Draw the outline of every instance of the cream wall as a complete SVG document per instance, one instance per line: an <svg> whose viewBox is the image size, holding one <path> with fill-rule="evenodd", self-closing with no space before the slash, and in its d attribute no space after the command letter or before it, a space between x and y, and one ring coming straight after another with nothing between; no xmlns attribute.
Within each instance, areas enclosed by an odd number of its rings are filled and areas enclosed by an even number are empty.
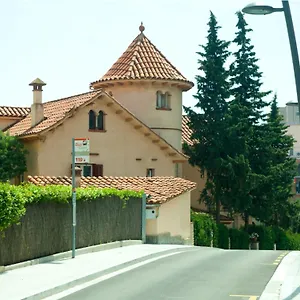
<svg viewBox="0 0 300 300"><path fill-rule="evenodd" d="M157 219L157 228L158 234L170 233L171 236L179 236L183 239L186 240L190 239L190 205L191 193L187 192L167 202L160 206L159 211L159 216Z"/></svg>
<svg viewBox="0 0 300 300"><path fill-rule="evenodd" d="M15 119L0 117L0 130L2 130L6 128L8 126L18 121L19 120L21 119Z"/></svg>
<svg viewBox="0 0 300 300"><path fill-rule="evenodd" d="M288 134L293 136L296 141L295 140L294 147L294 154L295 156L296 152L300 152L300 125L292 125L288 127L287 132Z"/></svg>
<svg viewBox="0 0 300 300"><path fill-rule="evenodd" d="M41 145L41 141L37 140L33 140L31 141L23 141L25 148L28 152L26 161L27 163L27 172L25 172L24 176L31 175L39 175L39 171L38 160L40 147Z"/></svg>
<svg viewBox="0 0 300 300"><path fill-rule="evenodd" d="M145 84L137 83L130 85L125 84L123 85L116 85L105 90L112 91L114 98L135 115L144 123L151 128L174 147L177 149L181 150L181 138L182 116L182 90L176 87L166 84L165 85L159 84L143 83ZM168 92L171 94L170 105L171 110L156 110L156 92L160 91L163 93Z"/></svg>
<svg viewBox="0 0 300 300"><path fill-rule="evenodd" d="M38 158L39 169L37 174L47 176L70 176L71 172L71 137L86 137L90 138L90 152L98 155L90 155L90 163L103 164L103 172L104 176L146 176L146 168L155 168L155 176L174 176L175 170L175 165L170 157L166 156L164 152L141 132L133 128L130 122L126 122L109 107L106 106L100 98L93 104L87 107L80 109L73 117L68 119L60 126L52 132L45 135L46 140L40 143ZM106 132L88 132L88 113L90 109L97 111L102 110L107 114L105 117L105 126ZM141 158L141 161L136 161L136 158ZM152 159L158 159L153 162Z"/></svg>

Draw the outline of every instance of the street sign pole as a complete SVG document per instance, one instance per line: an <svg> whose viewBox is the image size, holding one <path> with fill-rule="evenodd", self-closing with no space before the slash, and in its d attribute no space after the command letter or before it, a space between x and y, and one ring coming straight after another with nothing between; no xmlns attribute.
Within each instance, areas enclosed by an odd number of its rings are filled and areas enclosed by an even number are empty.
<svg viewBox="0 0 300 300"><path fill-rule="evenodd" d="M76 196L75 177L75 140L76 139L72 138L72 258L75 258L76 240Z"/></svg>

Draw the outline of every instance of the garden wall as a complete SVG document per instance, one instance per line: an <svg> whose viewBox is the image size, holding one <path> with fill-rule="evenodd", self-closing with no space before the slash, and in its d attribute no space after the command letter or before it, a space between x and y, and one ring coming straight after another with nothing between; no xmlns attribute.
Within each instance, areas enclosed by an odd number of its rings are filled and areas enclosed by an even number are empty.
<svg viewBox="0 0 300 300"><path fill-rule="evenodd" d="M0 233L0 266L12 264L65 251L71 250L72 228L72 205L52 202L37 203L26 205L26 214L22 217L19 225L15 224ZM124 201L117 197L113 196L91 201L77 201L77 208L76 248L80 248L107 242L126 240L142 240L142 200L139 198L129 198L124 208Z"/></svg>

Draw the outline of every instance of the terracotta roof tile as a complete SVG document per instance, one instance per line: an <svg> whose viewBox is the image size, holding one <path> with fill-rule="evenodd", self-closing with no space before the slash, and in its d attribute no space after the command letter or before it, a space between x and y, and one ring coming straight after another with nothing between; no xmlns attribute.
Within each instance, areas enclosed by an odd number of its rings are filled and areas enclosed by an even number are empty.
<svg viewBox="0 0 300 300"><path fill-rule="evenodd" d="M185 142L190 145L192 144L192 139L191 141L190 137L192 133L192 130L189 128L188 123L188 116L184 115L182 117L182 142Z"/></svg>
<svg viewBox="0 0 300 300"><path fill-rule="evenodd" d="M81 177L81 188L92 186L102 188L111 187L119 189L124 189L138 191L142 190L147 194L151 196L146 203L153 204L165 203L173 198L193 189L196 187L196 183L177 177L105 177ZM60 177L38 176L28 176L28 182L37 185L71 185L72 181L70 177Z"/></svg>
<svg viewBox="0 0 300 300"><path fill-rule="evenodd" d="M151 42L145 35L141 32L133 41L122 55L113 65L101 79L92 83L91 86L99 86L99 83L109 81L145 79L180 81L186 84L185 90L189 90L194 84L186 79L167 59Z"/></svg>
<svg viewBox="0 0 300 300"><path fill-rule="evenodd" d="M22 118L26 116L30 112L30 108L28 107L18 107L4 106L0 106L0 117L17 117Z"/></svg>
<svg viewBox="0 0 300 300"><path fill-rule="evenodd" d="M95 91L86 93L70 97L44 103L44 116L45 116L44 120L35 126L31 128L31 118L30 113L22 120L11 127L9 129L10 134L19 136L33 134L38 133L50 127L55 124L59 121L63 119L66 115L72 108L76 108L83 104L97 95L101 91Z"/></svg>

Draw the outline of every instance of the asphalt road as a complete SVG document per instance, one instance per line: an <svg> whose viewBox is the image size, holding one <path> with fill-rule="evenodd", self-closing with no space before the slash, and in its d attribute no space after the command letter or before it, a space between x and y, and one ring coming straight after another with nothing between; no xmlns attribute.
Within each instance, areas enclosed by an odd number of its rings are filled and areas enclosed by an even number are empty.
<svg viewBox="0 0 300 300"><path fill-rule="evenodd" d="M110 300L158 300L162 299L167 300L171 299L206 300L258 300L266 285L277 268L275 261L284 251L259 251L225 250L197 247L191 250L160 259L145 265L124 273L103 281L63 298L65 300L97 300L101 299Z"/></svg>

